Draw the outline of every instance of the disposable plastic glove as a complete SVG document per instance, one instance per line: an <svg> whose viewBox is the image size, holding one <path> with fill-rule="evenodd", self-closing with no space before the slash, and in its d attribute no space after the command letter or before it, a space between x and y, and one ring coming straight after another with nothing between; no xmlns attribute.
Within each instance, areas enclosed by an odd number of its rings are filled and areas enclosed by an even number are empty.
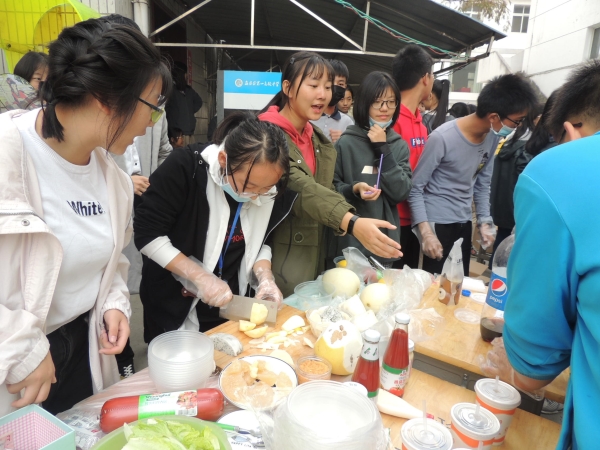
<svg viewBox="0 0 600 450"><path fill-rule="evenodd" d="M183 287L198 297L203 302L211 306L218 307L223 307L231 301L233 295L229 286L226 282L205 269L202 263L195 258L191 257L175 258L166 268L172 271L175 278L182 283Z"/></svg>
<svg viewBox="0 0 600 450"><path fill-rule="evenodd" d="M429 257L433 259L440 260L443 258L443 249L442 245L436 235L432 233L429 233L422 236L422 249L424 254Z"/></svg>
<svg viewBox="0 0 600 450"><path fill-rule="evenodd" d="M518 388L518 389L536 400L541 400L544 396L545 389L540 389L530 392L525 391L515 384L515 372L508 359L502 338L495 338L492 342L492 349L487 353L486 358L479 354L479 359L480 367L485 375L491 378L495 378L497 376L502 380Z"/></svg>
<svg viewBox="0 0 600 450"><path fill-rule="evenodd" d="M254 272L258 282L255 298L265 300L277 302L278 309L281 309L283 305L283 295L277 286L273 275L272 270L262 267L258 267Z"/></svg>
<svg viewBox="0 0 600 450"><path fill-rule="evenodd" d="M493 245L495 241L496 237L496 228L493 222L484 222L479 224L478 225L479 231L482 238L480 243L484 250Z"/></svg>

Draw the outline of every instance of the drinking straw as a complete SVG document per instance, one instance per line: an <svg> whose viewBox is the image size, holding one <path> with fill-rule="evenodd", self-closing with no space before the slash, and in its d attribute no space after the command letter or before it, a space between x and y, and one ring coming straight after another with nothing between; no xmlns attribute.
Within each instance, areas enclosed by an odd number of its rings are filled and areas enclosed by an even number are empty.
<svg viewBox="0 0 600 450"><path fill-rule="evenodd" d="M482 450L483 448L483 441L479 441L478 447L477 448L478 450Z"/></svg>
<svg viewBox="0 0 600 450"><path fill-rule="evenodd" d="M499 388L499 376L498 374L495 378L495 382L494 389L495 392L498 392Z"/></svg>
<svg viewBox="0 0 600 450"><path fill-rule="evenodd" d="M381 172L384 155L382 154L381 153L380 160L378 171L377 183L375 184L374 188L377 189L379 185ZM372 194L372 191L365 191L365 194Z"/></svg>
<svg viewBox="0 0 600 450"><path fill-rule="evenodd" d="M475 412L475 416L479 421L480 417L480 404L478 403L476 405Z"/></svg>
<svg viewBox="0 0 600 450"><path fill-rule="evenodd" d="M423 414L423 421L425 433L427 430L427 415L426 404L426 400L423 400L422 404Z"/></svg>

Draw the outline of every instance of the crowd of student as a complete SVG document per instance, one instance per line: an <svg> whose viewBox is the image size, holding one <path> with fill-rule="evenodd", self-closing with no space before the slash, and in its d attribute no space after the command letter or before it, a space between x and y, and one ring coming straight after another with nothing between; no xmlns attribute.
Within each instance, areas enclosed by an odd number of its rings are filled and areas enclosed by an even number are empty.
<svg viewBox="0 0 600 450"><path fill-rule="evenodd" d="M482 90L473 113L463 104L448 109L448 81L434 79L432 57L418 45L407 45L393 58L391 73L371 72L355 93L347 84L350 76L344 64L310 52L295 53L282 68L281 90L259 114L233 113L217 126L210 143L181 146L186 129L168 131L163 105L173 89L188 96L192 109L199 105L180 80L173 85L171 72L152 43L124 18L91 19L64 30L50 46L49 57L26 73L28 79L38 78L43 109L0 114L0 255L4 262L0 274L0 413L35 402L55 414L119 379L116 356L128 348L118 362L123 367L133 356L128 346L130 310L126 254L137 263L139 291L144 308L144 337L147 342L163 332L178 329L207 330L220 323L217 310L238 293L281 303L301 281L314 280L342 249L353 245L390 267L417 266L438 274L455 240L463 238L463 263L467 274L472 235L472 203L482 241L489 246L507 236L516 223L516 240L509 267L510 295L506 311L505 352L497 355L500 374L526 391L542 387L570 365L572 370L560 448L589 448L586 433L593 425L593 408L600 400L600 378L593 369L599 348L595 282L600 272L600 242L595 235L600 135L600 64L596 60L576 69L566 84L550 97L542 111L532 85L520 74L493 78ZM192 286L196 298L185 297L181 280ZM431 111L424 118L419 110L422 103Z"/></svg>

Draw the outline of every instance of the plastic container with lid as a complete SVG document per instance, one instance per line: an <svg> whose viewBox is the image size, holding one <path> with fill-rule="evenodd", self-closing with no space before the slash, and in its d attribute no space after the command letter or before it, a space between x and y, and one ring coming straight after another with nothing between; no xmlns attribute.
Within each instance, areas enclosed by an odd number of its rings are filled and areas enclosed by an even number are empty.
<svg viewBox="0 0 600 450"><path fill-rule="evenodd" d="M294 294L296 294L298 298L297 308L306 311L322 307L330 304L335 294L335 287L333 284L324 282L321 280L317 280L313 281L308 281L297 285L294 290Z"/></svg>
<svg viewBox="0 0 600 450"><path fill-rule="evenodd" d="M385 450L387 445L387 437L384 431L381 417L374 403L355 389L333 381L314 381L302 384L291 392L284 403L277 407L273 417L272 448L291 450Z"/></svg>
<svg viewBox="0 0 600 450"><path fill-rule="evenodd" d="M454 441L455 448L478 449L479 443L483 441L483 450L491 450L493 440L500 430L500 423L496 416L489 411L475 404L467 403L456 403L451 410L451 426L450 431ZM477 408L479 410L477 415Z"/></svg>
<svg viewBox="0 0 600 450"><path fill-rule="evenodd" d="M513 416L521 402L521 395L513 386L501 381L496 382L496 380L487 378L479 380L475 383L476 402L496 416L500 423L500 431L494 438L493 445L501 445L504 441L508 428L512 421Z"/></svg>
<svg viewBox="0 0 600 450"><path fill-rule="evenodd" d="M407 421L401 428L402 450L450 450L452 447L452 436L447 428L433 419L428 419L418 418Z"/></svg>
<svg viewBox="0 0 600 450"><path fill-rule="evenodd" d="M301 384L309 381L320 380L329 380L331 377L332 364L325 359L315 355L311 356L306 356L299 358L296 362L296 372L299 384Z"/></svg>

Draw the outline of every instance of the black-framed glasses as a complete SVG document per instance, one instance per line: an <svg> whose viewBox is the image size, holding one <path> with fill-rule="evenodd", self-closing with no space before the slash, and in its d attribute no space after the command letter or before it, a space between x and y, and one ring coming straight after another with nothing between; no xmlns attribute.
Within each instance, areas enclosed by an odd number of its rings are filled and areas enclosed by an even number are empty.
<svg viewBox="0 0 600 450"><path fill-rule="evenodd" d="M165 112L164 108L160 108L160 107L152 104L143 99L138 97L138 100L152 109L151 118L153 124L156 124L160 119L164 113ZM158 105L162 105L164 102L165 97L161 95L158 100Z"/></svg>
<svg viewBox="0 0 600 450"><path fill-rule="evenodd" d="M560 139L558 143L559 144L563 143L564 139L566 136L567 131L568 130L564 129ZM582 127L583 126L583 122L578 122L580 123L574 123L576 124L571 123L572 127L577 129Z"/></svg>
<svg viewBox="0 0 600 450"><path fill-rule="evenodd" d="M517 127L523 122L524 118L520 119L521 120L516 121L508 117L505 117L505 119L509 120L511 122Z"/></svg>
<svg viewBox="0 0 600 450"><path fill-rule="evenodd" d="M239 192L235 178L232 173L231 178L233 181L233 187L236 194L243 198L253 198L258 197L270 200L274 199L277 195L278 191L276 187L270 189L274 189L274 192L269 192L261 194L257 193L249 192ZM228 183L228 168L229 166L228 161L226 161L224 178L226 180L222 183Z"/></svg>
<svg viewBox="0 0 600 450"><path fill-rule="evenodd" d="M393 110L397 107L399 103L398 100L384 100L382 101L376 101L372 103L372 107L376 110L380 110L384 105L385 104L388 109Z"/></svg>

